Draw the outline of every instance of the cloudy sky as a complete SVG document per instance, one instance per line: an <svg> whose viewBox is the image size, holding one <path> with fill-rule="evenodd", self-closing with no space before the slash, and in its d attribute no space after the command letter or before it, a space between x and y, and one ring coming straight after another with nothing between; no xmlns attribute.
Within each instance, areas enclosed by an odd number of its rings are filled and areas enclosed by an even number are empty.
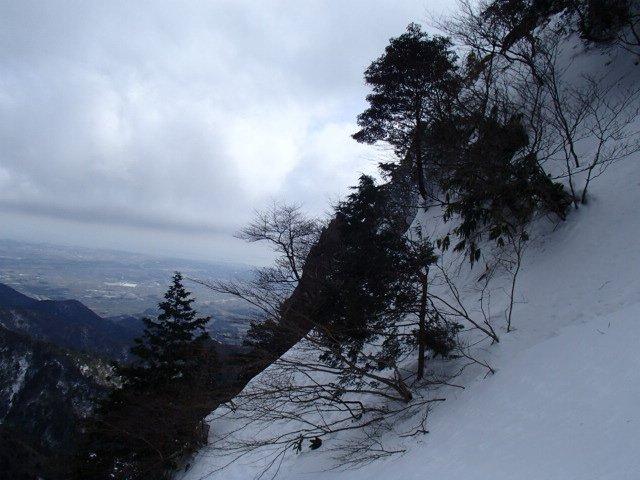
<svg viewBox="0 0 640 480"><path fill-rule="evenodd" d="M232 235L253 213L273 199L300 202L312 214L321 214L354 183L360 172L371 172L383 151L358 145L349 137L355 130L355 116L365 107L362 71L383 49L390 37L400 34L410 21L424 22L430 13L441 13L454 2L450 0L311 0L106 1L0 0L0 238L113 248L195 258L262 263L268 257L262 249L247 247Z"/></svg>

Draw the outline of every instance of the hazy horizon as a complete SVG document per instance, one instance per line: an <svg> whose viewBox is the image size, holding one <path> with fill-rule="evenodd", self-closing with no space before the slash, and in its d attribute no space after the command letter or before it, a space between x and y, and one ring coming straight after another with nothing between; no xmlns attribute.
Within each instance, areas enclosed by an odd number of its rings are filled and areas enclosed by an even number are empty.
<svg viewBox="0 0 640 480"><path fill-rule="evenodd" d="M118 254L145 257L151 259L182 261L214 266L221 265L235 266L249 269L263 266L260 264L252 264L239 261L220 259L210 259L159 253L150 253L147 251L139 251L123 248L97 247L70 243L66 244L46 241L33 241L2 237L0 237L0 245L8 243L14 243L21 246L36 247L44 248L49 247L70 251L82 252L82 251L117 255Z"/></svg>

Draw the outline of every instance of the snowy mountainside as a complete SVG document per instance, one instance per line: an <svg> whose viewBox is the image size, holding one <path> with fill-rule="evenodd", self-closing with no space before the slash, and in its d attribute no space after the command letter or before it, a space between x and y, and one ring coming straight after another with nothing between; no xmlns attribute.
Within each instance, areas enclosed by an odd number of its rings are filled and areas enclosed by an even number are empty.
<svg viewBox="0 0 640 480"><path fill-rule="evenodd" d="M108 378L112 373L108 363L90 355L63 349L51 344L33 339L19 332L14 332L0 326L0 454L0 470L10 478L48 478L59 465L53 459L62 456L70 450L77 440L81 420L93 410L96 399L102 396L110 387Z"/></svg>
<svg viewBox="0 0 640 480"><path fill-rule="evenodd" d="M541 218L534 226L519 277L514 314L514 331L507 333L501 325L506 299L497 294L509 279L497 278L492 312L500 329L500 344L483 344L475 351L496 370L492 376L477 365L467 369L454 381L462 388L444 387L436 393L447 400L431 407L426 435L402 438L403 424L398 424L382 438L382 442L403 453L350 469L339 468L328 451L330 445L285 456L275 478L286 480L316 480L335 479L362 480L442 478L467 480L504 479L640 479L640 457L636 454L640 441L640 413L637 407L640 396L640 360L637 344L640 333L640 211L640 154L610 166L591 186L590 202L571 212L565 222L553 223ZM241 458L223 470L217 469L226 462L212 444L200 453L183 478L187 480L206 479L244 480L259 476L267 460L258 453ZM609 68L605 54L590 52L573 65L576 78L586 70ZM418 219L430 233L444 233L449 227L441 223L441 212L434 210ZM613 74L626 75L625 84L639 81L638 68L622 59L613 65L623 65ZM214 422L211 435L236 427L231 418L226 425ZM462 273L460 281L472 284L481 272L474 270Z"/></svg>

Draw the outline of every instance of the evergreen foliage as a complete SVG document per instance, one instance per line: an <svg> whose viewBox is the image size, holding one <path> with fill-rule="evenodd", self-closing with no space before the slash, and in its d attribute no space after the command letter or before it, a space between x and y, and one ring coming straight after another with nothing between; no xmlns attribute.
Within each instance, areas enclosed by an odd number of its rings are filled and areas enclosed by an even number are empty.
<svg viewBox="0 0 640 480"><path fill-rule="evenodd" d="M393 146L398 157L403 158L409 155L412 159L414 170L414 178L421 196L426 200L427 190L424 179L424 170L422 150L422 136L424 126L428 125L431 118L441 114L438 110L441 98L456 90L458 81L456 74L456 56L451 49L451 43L448 38L438 36L430 37L416 24L410 24L405 33L396 38L392 38L383 55L372 63L365 72L365 81L374 91L366 97L370 107L358 116L358 124L362 129L352 136L356 141L372 144L382 140Z"/></svg>
<svg viewBox="0 0 640 480"><path fill-rule="evenodd" d="M136 389L157 386L161 388L176 381L189 382L197 371L201 359L198 356L209 337L204 328L210 317L198 317L191 305L194 300L182 284L183 276L177 272L173 276L172 283L159 306L161 312L157 319L144 318L145 329L142 337L135 340L135 345L131 350L138 360L132 365L120 367L119 374L125 383Z"/></svg>
<svg viewBox="0 0 640 480"><path fill-rule="evenodd" d="M425 296L420 322L413 322L407 318L418 314L420 292L426 292L426 279L428 266L437 260L430 242L410 241L405 235L406 226L405 219L398 215L389 199L389 190L375 185L371 177L363 175L353 193L337 207L337 214L342 221L342 248L336 253L330 272L323 286L317 324L324 335L325 349L320 358L331 365L342 369L342 384L362 385L368 372L392 371L395 376L392 386L407 401L411 395L396 370L399 360L419 346L419 356L423 360L427 350L432 348L445 356L451 350L457 326L442 322L434 322L436 315L427 316ZM415 325L421 326L416 330L411 329Z"/></svg>
<svg viewBox="0 0 640 480"><path fill-rule="evenodd" d="M327 300L320 311L338 349L347 349L350 357L355 358L364 343L374 335L393 329L394 322L407 312L415 297L408 271L411 267L407 245L397 224L397 220L386 214L387 205L385 196L369 176L362 175L354 193L338 206L337 213L343 220L343 248L336 256L331 274L325 283L323 297Z"/></svg>
<svg viewBox="0 0 640 480"><path fill-rule="evenodd" d="M191 306L193 300L182 284L182 274L176 273L163 301L159 305L161 312L157 319L145 319L145 331L132 350L138 359L131 365L118 366L117 370L122 386L113 391L101 404L86 430L84 445L79 456L76 477L84 479L102 479L153 480L169 478L172 470L205 440L207 431L203 419L216 404L214 385L215 352L204 327L209 318L198 316Z"/></svg>
<svg viewBox="0 0 640 480"><path fill-rule="evenodd" d="M570 204L570 198L561 184L552 181L540 166L534 154L525 150L530 141L526 131L517 115L495 108L485 117L461 118L445 141L448 157L444 163L440 177L441 189L446 192L445 207L445 221L455 215L460 221L453 231L458 238L454 250L468 250L472 264L480 258L479 242L485 237L496 242L500 246L526 234L523 229L531 220L537 211L554 214L563 219ZM437 143L436 137L445 138L440 132L432 137L432 145ZM450 240L447 236L441 242L441 246L447 247ZM446 127L452 127L452 121ZM445 149L439 149L440 155Z"/></svg>

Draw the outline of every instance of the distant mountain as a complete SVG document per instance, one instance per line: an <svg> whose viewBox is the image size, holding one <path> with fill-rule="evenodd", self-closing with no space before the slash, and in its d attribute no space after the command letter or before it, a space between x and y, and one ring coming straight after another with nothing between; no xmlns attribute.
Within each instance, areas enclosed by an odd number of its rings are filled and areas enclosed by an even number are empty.
<svg viewBox="0 0 640 480"><path fill-rule="evenodd" d="M32 306L38 303L38 301L20 293L17 291L5 285L0 284L0 305L11 308L27 308Z"/></svg>
<svg viewBox="0 0 640 480"><path fill-rule="evenodd" d="M6 479L63 478L64 462L61 457L72 450L77 438L80 421L90 413L96 400L107 391L110 368L106 362L89 355L67 350L0 327L0 471ZM26 299L14 295L10 290L2 289L2 298L6 303L8 294L20 302Z"/></svg>
<svg viewBox="0 0 640 480"><path fill-rule="evenodd" d="M154 310L150 309L153 313L144 312L141 314L136 316L130 315L120 315L104 318L108 321L116 325L129 332L133 339L134 338L141 336L145 326L142 320L143 317L156 316L157 312Z"/></svg>
<svg viewBox="0 0 640 480"><path fill-rule="evenodd" d="M137 318L157 315L156 305L161 301L174 271L180 271L185 275L187 286L195 298L194 306L200 315L213 317L207 328L213 338L225 343L241 344L248 327L252 309L245 303L234 297L215 292L199 283L188 279L196 279L211 282L249 279L253 274L252 268L246 265L221 262L208 262L152 256L127 252L19 242L0 239L0 283L11 286L32 299L49 300L77 299L102 318L116 317L116 324L126 317Z"/></svg>
<svg viewBox="0 0 640 480"><path fill-rule="evenodd" d="M77 442L81 421L91 413L98 399L111 388L109 359L126 360L133 339L141 335L144 325L139 316L122 315L106 318L101 317L77 300L37 300L0 282L0 477L14 480L35 479L60 480L66 478L65 468ZM234 383L239 367L232 359L234 355L245 350L242 346L221 344L212 339L211 346L216 349L219 361L227 365L216 374L216 381L221 385ZM156 312L153 308L143 313L152 317Z"/></svg>
<svg viewBox="0 0 640 480"><path fill-rule="evenodd" d="M35 339L52 343L60 347L89 352L115 359L122 359L126 357L134 338L139 335L140 329L135 327L135 320L129 320L126 324L113 322L99 316L77 300L37 300L29 297L4 284L0 284L0 325L8 330L23 333Z"/></svg>

